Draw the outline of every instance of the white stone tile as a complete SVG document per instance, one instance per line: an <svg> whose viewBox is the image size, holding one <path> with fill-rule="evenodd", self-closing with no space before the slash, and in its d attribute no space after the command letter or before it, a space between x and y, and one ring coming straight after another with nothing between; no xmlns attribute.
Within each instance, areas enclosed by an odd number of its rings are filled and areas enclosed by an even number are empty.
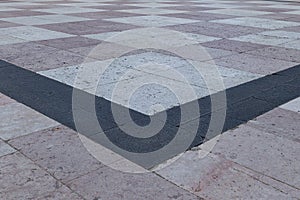
<svg viewBox="0 0 300 200"><path fill-rule="evenodd" d="M220 38L190 33L183 33L166 29L153 27L146 28L136 29L118 33L114 33L94 35L86 35L85 37L96 39L103 39L106 37L106 41L115 43L136 48L149 48L166 49L170 49L175 47L179 47L187 45L201 43L220 39Z"/></svg>
<svg viewBox="0 0 300 200"><path fill-rule="evenodd" d="M300 23L294 22L284 21L268 19L264 19L252 17L242 17L240 18L226 19L216 20L212 20L212 22L219 23L221 23L235 25L247 26L252 27L270 29L278 29L287 27L298 26L300 25Z"/></svg>
<svg viewBox="0 0 300 200"><path fill-rule="evenodd" d="M271 36L262 34L251 34L249 35L241 36L233 38L230 38L230 40L240 41L243 42L247 42L259 44L275 46L281 44L293 41L294 39L287 38L281 37L280 38L275 36Z"/></svg>
<svg viewBox="0 0 300 200"><path fill-rule="evenodd" d="M4 28L0 29L1 33L2 34L7 35L29 41L31 41L46 40L60 38L72 37L73 35L68 34L44 29L30 26L19 26L21 27L16 27Z"/></svg>
<svg viewBox="0 0 300 200"><path fill-rule="evenodd" d="M69 22L84 21L91 20L91 19L79 17L63 15L41 15L39 16L31 16L19 17L5 18L1 18L0 20L14 23L26 25L42 25L47 24L64 23Z"/></svg>
<svg viewBox="0 0 300 200"><path fill-rule="evenodd" d="M230 68L213 65L206 63L194 62L190 62L195 64L190 67L183 66L185 67L176 68L176 72L177 71L185 77L190 84L201 87L205 88L209 88L212 90L219 91L239 85L262 77L262 75L252 73ZM171 78L178 81L177 77L170 77L167 71L163 72L158 72L157 74Z"/></svg>
<svg viewBox="0 0 300 200"><path fill-rule="evenodd" d="M122 32L107 32L103 33L95 34L83 35L83 37L85 37L98 40L106 40L117 35L121 33Z"/></svg>
<svg viewBox="0 0 300 200"><path fill-rule="evenodd" d="M45 71L37 72L40 74L50 78L66 84L76 88L86 90L89 88L94 88L98 85L102 85L115 82L126 79L127 78L118 76L120 74L128 70L128 68L124 66L117 66L119 65L110 66L112 60L105 61L100 61L92 62L74 66L58 68ZM136 75L133 72L132 76Z"/></svg>
<svg viewBox="0 0 300 200"><path fill-rule="evenodd" d="M45 12L49 13L64 14L81 13L91 12L95 12L104 11L100 9L87 8L75 7L70 8L68 7L60 7L62 8L57 8L41 9L34 9L34 11Z"/></svg>
<svg viewBox="0 0 300 200"><path fill-rule="evenodd" d="M7 35L1 35L1 32L0 34L0 45L14 44L19 43L25 42L27 41L18 38Z"/></svg>
<svg viewBox="0 0 300 200"><path fill-rule="evenodd" d="M38 18L31 16L26 16L24 17L19 17L5 18L1 18L0 20L9 22L14 23L25 25L41 25L50 23L51 22L44 19Z"/></svg>
<svg viewBox="0 0 300 200"><path fill-rule="evenodd" d="M118 10L118 12L125 12L139 14L156 15L162 14L166 14L181 13L187 12L188 11L176 10L172 10L156 8L142 8L140 9L132 9Z"/></svg>
<svg viewBox="0 0 300 200"><path fill-rule="evenodd" d="M198 11L201 12L207 13L220 14L229 15L245 17L250 16L255 16L259 15L272 14L272 12L258 11L253 10L239 9L216 9L218 10L214 10Z"/></svg>
<svg viewBox="0 0 300 200"><path fill-rule="evenodd" d="M210 1L206 2L210 4L206 4L194 5L197 6L202 7L217 8L215 9L221 8L219 9L224 8L232 9L235 8L243 7L245 6L237 5L229 4L229 3L227 4L223 2L225 1L220 1L220 3L219 3L215 1L212 3L211 1L209 2Z"/></svg>
<svg viewBox="0 0 300 200"><path fill-rule="evenodd" d="M297 98L287 103L280 106L281 108L292 111L296 112L300 114L300 97L298 98Z"/></svg>
<svg viewBox="0 0 300 200"><path fill-rule="evenodd" d="M179 105L189 102L202 97L209 95L208 90L203 88L189 85L181 82L158 76L148 74L146 75L128 80L118 81L120 82L99 86L95 95L103 97L123 106L133 109L148 115L152 115L156 113L173 107Z"/></svg>
<svg viewBox="0 0 300 200"><path fill-rule="evenodd" d="M0 4L1 8L0 6L0 12L5 11L20 11L21 9L14 8L8 7L4 7L5 5L4 6L1 2Z"/></svg>
<svg viewBox="0 0 300 200"><path fill-rule="evenodd" d="M140 16L136 17L127 17L119 18L105 19L103 20L110 21L124 23L131 24L139 26L158 27L165 26L181 24L185 24L190 23L199 22L199 20L195 20L179 18L170 17L160 16Z"/></svg>
<svg viewBox="0 0 300 200"><path fill-rule="evenodd" d="M178 4L177 5L175 1L174 4L167 4L156 2L143 2L145 3L129 4L128 5L140 7L153 8L161 8L166 7L177 6Z"/></svg>
<svg viewBox="0 0 300 200"><path fill-rule="evenodd" d="M58 123L51 119L19 103L12 103L0 107L0 119L1 117L0 125L1 129L0 130L0 139L6 140L25 135L30 134L30 133L44 129L58 125Z"/></svg>
<svg viewBox="0 0 300 200"><path fill-rule="evenodd" d="M277 30L275 31L267 31L259 33L258 33L259 35L272 36L282 38L296 39L300 39L300 33L296 32L283 31Z"/></svg>
<svg viewBox="0 0 300 200"><path fill-rule="evenodd" d="M11 147L11 146L4 142L5 141L0 140L0 157L2 156L16 152L16 150Z"/></svg>
<svg viewBox="0 0 300 200"><path fill-rule="evenodd" d="M191 44L193 45L187 45L174 48L174 52L178 55L186 59L188 59L196 61L205 61L214 60L214 59L223 57L228 56L234 54L236 54L236 52L229 51L221 49L210 48L208 47L204 47L200 45L196 44Z"/></svg>
<svg viewBox="0 0 300 200"><path fill-rule="evenodd" d="M277 46L288 48L299 50L300 50L300 40L296 40L282 44L281 44Z"/></svg>
<svg viewBox="0 0 300 200"><path fill-rule="evenodd" d="M300 10L300 6L285 4L287 5L283 4L279 4L281 5L269 5L265 7L272 8L276 8L289 9L296 10ZM272 4L274 3L270 2L268 3Z"/></svg>
<svg viewBox="0 0 300 200"><path fill-rule="evenodd" d="M286 14L293 14L300 15L300 7L299 10L292 11L284 12Z"/></svg>
<svg viewBox="0 0 300 200"><path fill-rule="evenodd" d="M109 5L111 4L96 2L75 2L74 1L67 3L68 2L63 3L59 3L60 6L64 6L77 7L85 7L98 6L102 6Z"/></svg>

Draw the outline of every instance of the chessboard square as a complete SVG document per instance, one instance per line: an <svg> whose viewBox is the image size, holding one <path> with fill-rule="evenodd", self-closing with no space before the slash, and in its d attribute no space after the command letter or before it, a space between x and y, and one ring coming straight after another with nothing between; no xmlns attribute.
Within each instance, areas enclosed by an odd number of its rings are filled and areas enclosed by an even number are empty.
<svg viewBox="0 0 300 200"><path fill-rule="evenodd" d="M92 20L92 19L81 17L65 15L55 14L51 14L53 15L44 15L36 16L36 18L39 18L44 19L50 21L52 22L50 23L61 23L72 22L85 21Z"/></svg>
<svg viewBox="0 0 300 200"><path fill-rule="evenodd" d="M288 48L299 50L300 50L300 40L298 40L294 41L296 40L286 43L278 45L279 46L283 47Z"/></svg>
<svg viewBox="0 0 300 200"><path fill-rule="evenodd" d="M292 41L295 39L283 38L282 38L271 36L259 34L249 34L251 35L239 36L241 37L230 38L230 40L232 40L244 42L248 42L257 44L268 45L274 46L277 45Z"/></svg>
<svg viewBox="0 0 300 200"><path fill-rule="evenodd" d="M271 12L258 11L252 10L233 9L216 9L218 10L214 10L198 11L201 12L217 14L231 15L236 16L240 16L244 17L249 16L255 16L259 15L272 14Z"/></svg>
<svg viewBox="0 0 300 200"><path fill-rule="evenodd" d="M84 36L94 39L100 39L111 42L119 44L136 48L159 48L163 46L176 47L193 44L196 44L215 40L222 39L220 38L212 37L198 34L188 33L184 33L176 31L165 29L163 28L149 27L147 28L135 29L124 32L119 33L113 32L101 34L89 35Z"/></svg>
<svg viewBox="0 0 300 200"><path fill-rule="evenodd" d="M140 8L142 9L137 9L123 10L119 10L117 11L124 12L139 14L149 14L147 15L156 14L167 14L180 13L184 13L188 11L172 10L156 8Z"/></svg>
<svg viewBox="0 0 300 200"><path fill-rule="evenodd" d="M230 4L218 3L213 3L209 2L209 4L204 4L196 5L194 6L203 7L207 7L219 9L223 8L226 9L226 8L231 9L236 8L243 7L245 6L239 5Z"/></svg>
<svg viewBox="0 0 300 200"><path fill-rule="evenodd" d="M78 13L95 12L103 11L104 10L89 8L73 7L72 8L68 7L60 7L62 8L57 8L41 9L35 9L34 11L46 12L47 13L64 14Z"/></svg>
<svg viewBox="0 0 300 200"><path fill-rule="evenodd" d="M142 7L151 8L160 8L173 6L177 6L178 4L175 3L175 2L171 4L167 4L154 2L148 2L144 3L140 4L141 3L133 4L129 4L132 6Z"/></svg>
<svg viewBox="0 0 300 200"><path fill-rule="evenodd" d="M5 11L20 11L21 9L14 8L8 7L2 7L2 5L1 3L0 12Z"/></svg>
<svg viewBox="0 0 300 200"><path fill-rule="evenodd" d="M63 15L42 15L40 16L33 16L19 17L5 18L1 19L1 20L9 22L14 23L25 25L38 25L51 24L69 22L83 21L92 20L87 18L78 17Z"/></svg>
<svg viewBox="0 0 300 200"><path fill-rule="evenodd" d="M283 38L296 39L300 39L300 33L294 32L284 31L278 30L274 30L276 31L267 31L259 33L259 34L268 36L279 37Z"/></svg>
<svg viewBox="0 0 300 200"><path fill-rule="evenodd" d="M127 17L121 18L105 19L106 21L110 21L123 23L132 24L138 26L158 27L176 25L181 24L185 24L199 22L199 20L194 20L178 18L169 17L159 16L141 16L139 17Z"/></svg>
<svg viewBox="0 0 300 200"><path fill-rule="evenodd" d="M277 20L266 19L250 17L240 17L242 18L224 19L218 20L214 20L211 22L226 24L236 25L254 27L258 28L273 29L278 29L287 27L298 26L300 25L300 23L292 22Z"/></svg>
<svg viewBox="0 0 300 200"><path fill-rule="evenodd" d="M27 41L18 38L12 37L8 35L1 35L0 33L0 45L4 45L13 44L25 42Z"/></svg>
<svg viewBox="0 0 300 200"><path fill-rule="evenodd" d="M291 11L285 12L283 13L289 14L293 14L300 15L300 10L295 10L297 11Z"/></svg>
<svg viewBox="0 0 300 200"><path fill-rule="evenodd" d="M10 36L18 38L29 41L35 41L51 39L62 38L67 37L71 37L72 35L64 33L53 31L48 30L40 28L29 26L22 26L18 27L4 28L0 29L1 34L10 35Z"/></svg>

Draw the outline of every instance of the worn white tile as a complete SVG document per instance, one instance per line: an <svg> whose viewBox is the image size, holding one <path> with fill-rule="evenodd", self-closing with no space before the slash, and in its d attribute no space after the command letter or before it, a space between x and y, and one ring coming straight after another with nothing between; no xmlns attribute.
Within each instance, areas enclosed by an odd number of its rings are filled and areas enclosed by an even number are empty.
<svg viewBox="0 0 300 200"><path fill-rule="evenodd" d="M140 7L153 8L161 8L166 7L177 6L178 4L177 5L175 1L174 4L166 4L158 2L154 2L154 1L152 2L144 2L141 4L142 3L132 4L128 4L128 5Z"/></svg>
<svg viewBox="0 0 300 200"><path fill-rule="evenodd" d="M288 48L299 50L300 50L300 40L296 40L282 44L281 44L277 46Z"/></svg>
<svg viewBox="0 0 300 200"><path fill-rule="evenodd" d="M204 4L196 5L194 6L204 7L215 8L217 9L226 8L230 9L242 7L244 6L238 5L236 5L228 3L229 4L224 3L224 1L216 2L215 0L212 4L211 0L210 2L208 1L206 2L210 4Z"/></svg>
<svg viewBox="0 0 300 200"><path fill-rule="evenodd" d="M19 17L5 18L1 18L0 20L14 23L26 25L42 25L47 24L64 23L69 22L84 21L91 20L91 19L80 17L71 16L63 15L41 15L37 16L31 16Z"/></svg>
<svg viewBox="0 0 300 200"><path fill-rule="evenodd" d="M202 87L207 88L218 91L233 87L262 77L262 75L252 73L231 68L208 64L209 63L200 63L192 65L194 67L184 67L176 68L176 70L186 78L188 82L193 85ZM164 72L157 72L162 76L169 76L168 71ZM172 77L173 79L178 80L177 77ZM223 86L219 84L225 85Z"/></svg>
<svg viewBox="0 0 300 200"><path fill-rule="evenodd" d="M292 11L284 12L286 14L293 14L300 15L300 7L299 10Z"/></svg>
<svg viewBox="0 0 300 200"><path fill-rule="evenodd" d="M0 12L5 11L20 11L21 9L14 8L10 7L4 7L5 5L1 3L0 6L1 4L0 11Z"/></svg>
<svg viewBox="0 0 300 200"><path fill-rule="evenodd" d="M30 26L19 26L21 27L16 27L4 28L0 29L1 33L2 34L7 35L29 41L31 41L46 40L60 38L70 37L74 35L72 35L68 34L44 29Z"/></svg>
<svg viewBox="0 0 300 200"><path fill-rule="evenodd" d="M235 25L247 26L252 27L270 29L278 29L288 27L299 26L300 24L300 23L295 22L283 21L278 20L266 19L251 17L242 17L240 18L226 19L216 20L212 20L212 22L219 23L221 23Z"/></svg>
<svg viewBox="0 0 300 200"><path fill-rule="evenodd" d="M18 38L7 35L1 35L1 32L0 34L0 45L14 44L19 43L25 42L27 41Z"/></svg>
<svg viewBox="0 0 300 200"><path fill-rule="evenodd" d="M265 31L257 34L261 35L270 36L281 38L296 39L294 40L299 39L300 39L300 33L296 32L283 31L277 30L275 31Z"/></svg>
<svg viewBox="0 0 300 200"><path fill-rule="evenodd" d="M109 21L118 22L122 23L131 24L139 26L153 27L157 27L173 25L191 23L197 22L200 20L195 20L179 18L170 17L160 16L141 16L137 17L127 17L119 18L105 19L103 20Z"/></svg>
<svg viewBox="0 0 300 200"><path fill-rule="evenodd" d="M84 36L95 39L102 39L106 37L106 41L115 43L136 48L140 48L142 49L146 48L169 49L176 47L181 47L187 45L202 43L217 40L221 38L209 36L199 34L187 33L183 33L176 31L166 29L162 28L150 27L152 28L147 28L135 29L119 33L114 32L109 34L89 35Z"/></svg>
<svg viewBox="0 0 300 200"><path fill-rule="evenodd" d="M257 44L270 45L274 46L285 43L289 42L294 41L294 39L282 37L273 36L261 34L252 34L248 35L231 38L229 39L232 40L244 42L256 43Z"/></svg>
<svg viewBox="0 0 300 200"><path fill-rule="evenodd" d="M41 9L34 9L34 11L45 12L50 13L63 14L80 13L91 12L95 12L104 11L100 9L87 8L79 7L71 7L73 8L65 7L60 7L62 8L57 8Z"/></svg>
<svg viewBox="0 0 300 200"><path fill-rule="evenodd" d="M139 14L156 15L166 14L181 13L188 12L186 11L175 10L171 10L156 8L142 8L140 9L130 9L122 10L118 10L118 12L125 12Z"/></svg>
<svg viewBox="0 0 300 200"><path fill-rule="evenodd" d="M202 12L206 13L221 14L227 15L240 16L245 16L243 17L252 16L263 15L268 14L272 14L272 12L259 11L242 9L216 9L218 10L213 10L199 11Z"/></svg>

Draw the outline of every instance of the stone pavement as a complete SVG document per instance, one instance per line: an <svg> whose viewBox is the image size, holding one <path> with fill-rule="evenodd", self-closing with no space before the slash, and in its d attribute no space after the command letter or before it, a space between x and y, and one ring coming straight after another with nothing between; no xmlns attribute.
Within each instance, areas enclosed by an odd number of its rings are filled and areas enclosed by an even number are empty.
<svg viewBox="0 0 300 200"><path fill-rule="evenodd" d="M0 184L0 199L300 199L300 144L300 93L299 89L300 61L300 2L294 1L176 0L141 1L95 0L5 0L0 2ZM145 125L146 129L139 129L122 111L129 108L131 116L138 125ZM144 140L135 140L122 134L126 132L133 137L136 130ZM118 123L114 119L114 111L119 113ZM172 136L177 131L183 135L179 138ZM105 105L115 104L116 111ZM101 128L95 122L94 114L98 118ZM147 129L149 116L153 125ZM200 107L200 111L194 110L193 103ZM156 139L152 133L159 133ZM95 154L93 146L99 151ZM175 143L168 142L175 138Z"/></svg>

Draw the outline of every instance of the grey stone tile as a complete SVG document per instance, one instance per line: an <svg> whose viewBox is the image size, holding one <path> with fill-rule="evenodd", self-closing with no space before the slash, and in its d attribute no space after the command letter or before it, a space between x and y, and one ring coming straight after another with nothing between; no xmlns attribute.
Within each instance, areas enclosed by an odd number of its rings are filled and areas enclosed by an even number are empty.
<svg viewBox="0 0 300 200"><path fill-rule="evenodd" d="M230 24L218 23L214 23L211 21L207 22L201 22L195 23L183 24L171 26L167 26L166 28L183 32L188 32L200 34L217 37L221 38L225 38L236 37L248 34L252 34L264 31L265 29L253 27L239 26Z"/></svg>
<svg viewBox="0 0 300 200"><path fill-rule="evenodd" d="M91 39L79 36L75 37L63 38L48 40L39 41L36 43L52 47L65 50L75 48L84 47L93 45L97 45L101 43L102 43L102 41Z"/></svg>
<svg viewBox="0 0 300 200"><path fill-rule="evenodd" d="M7 96L4 95L0 93L0 106L5 105L10 103L14 103L15 101Z"/></svg>
<svg viewBox="0 0 300 200"><path fill-rule="evenodd" d="M256 44L248 42L244 42L232 40L226 39L221 39L223 40L219 40L203 43L200 45L207 47L221 49L238 52L241 53L248 51L249 51L262 48L267 47L266 45Z"/></svg>
<svg viewBox="0 0 300 200"><path fill-rule="evenodd" d="M186 152L173 163L166 167L156 172L157 173L166 179L182 187L187 190L200 196L206 199L293 199L282 190L282 185L276 187L275 184L270 181L270 177L267 181L261 181L262 175L256 173L234 163L234 162L223 159L220 157L214 156L209 154L202 158L200 151L195 150ZM292 188L287 188L290 189L297 191Z"/></svg>
<svg viewBox="0 0 300 200"><path fill-rule="evenodd" d="M104 60L109 59L116 58L123 55L125 52L129 52L135 49L130 47L129 47L118 44L107 42L103 43L100 44L102 45L92 46L83 47L73 48L69 49L69 51L73 52L82 56L87 57L93 58L99 60Z"/></svg>
<svg viewBox="0 0 300 200"><path fill-rule="evenodd" d="M16 148L20 150L24 154L31 159L40 166L41 166L49 172L55 177L66 182L89 172L97 169L103 167L103 165L90 155L81 142L81 141L76 133L70 129L62 126L58 126L56 127L34 133L27 136L18 138L10 141L9 143Z"/></svg>
<svg viewBox="0 0 300 200"><path fill-rule="evenodd" d="M1 117L0 125L1 129L0 130L0 138L4 140L8 140L17 137L25 135L44 129L58 125L58 123L51 119L21 104L17 103L11 103L6 105L0 106L0 119Z"/></svg>
<svg viewBox="0 0 300 200"><path fill-rule="evenodd" d="M49 53L46 55L40 54L36 54L29 57L27 56L23 57L19 57L13 60L10 60L10 62L16 65L35 72L51 69L68 66L80 64L84 62L85 58L77 54L68 51L62 50L57 50L57 51Z"/></svg>
<svg viewBox="0 0 300 200"><path fill-rule="evenodd" d="M0 158L0 199L37 199L42 196L47 197L50 193L57 192L62 190L67 192L69 189L56 180L45 171L36 165L31 161L19 153L8 155ZM68 196L67 194L64 195Z"/></svg>
<svg viewBox="0 0 300 200"><path fill-rule="evenodd" d="M1 58L2 59L10 61L16 59L20 57L32 57L37 54L38 54L41 56L45 56L50 53L57 51L57 49L55 48L49 47L44 45L40 45L32 42L25 42L27 43L14 44L8 45L4 45L0 46L0 50Z"/></svg>
<svg viewBox="0 0 300 200"><path fill-rule="evenodd" d="M82 200L84 199L77 194L73 192L73 191L66 187L62 187L56 190L56 191L44 194L36 198L38 200L64 200L68 199L73 200Z"/></svg>
<svg viewBox="0 0 300 200"><path fill-rule="evenodd" d="M260 116L255 119L248 122L249 126L253 127L265 132L271 133L278 136L300 142L300 137L299 133L300 127L299 120L300 122L300 116L298 113L283 109L279 108L277 108L273 110Z"/></svg>
<svg viewBox="0 0 300 200"><path fill-rule="evenodd" d="M300 184L299 177L300 167L299 152L300 154L299 142L292 141L288 139L276 136L276 135L261 131L260 130L244 125L236 129L226 132L222 138L213 149L212 153L239 164L260 173L268 176L299 189Z"/></svg>
<svg viewBox="0 0 300 200"><path fill-rule="evenodd" d="M174 199L183 200L200 199L200 198L180 188L157 176L153 174L145 173L147 174L133 174L117 171L107 167L106 167L90 173L72 181L69 185L72 189L76 191L86 199L105 199L116 200L123 199L125 200L140 199L154 200L159 199Z"/></svg>
<svg viewBox="0 0 300 200"><path fill-rule="evenodd" d="M296 65L298 64L294 62L283 61L283 60L268 58L270 59L265 59L264 57L260 56L256 56L248 54L243 53L241 54L236 54L224 57L219 59L215 59L214 62L217 65L233 68L254 73L259 74L265 75L280 71Z"/></svg>
<svg viewBox="0 0 300 200"><path fill-rule="evenodd" d="M259 56L268 57L270 58L283 60L298 63L300 63L300 59L299 54L300 56L300 50L286 48L280 47L267 47L269 48L264 48L258 49L251 51L245 52L248 54Z"/></svg>

